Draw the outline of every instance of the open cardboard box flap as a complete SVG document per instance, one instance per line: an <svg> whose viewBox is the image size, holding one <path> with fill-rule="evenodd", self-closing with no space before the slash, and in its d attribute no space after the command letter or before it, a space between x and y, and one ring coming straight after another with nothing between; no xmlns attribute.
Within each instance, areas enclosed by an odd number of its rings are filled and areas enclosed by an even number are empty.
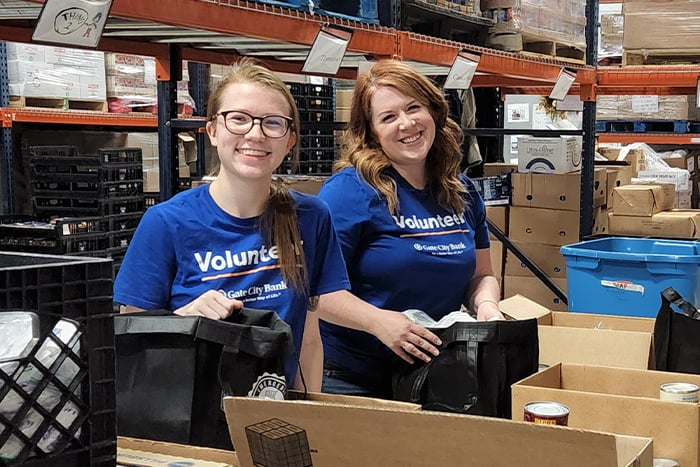
<svg viewBox="0 0 700 467"><path fill-rule="evenodd" d="M653 368L653 330L655 320L647 318L635 318L606 315L568 312L553 312L541 305L519 294L500 301L499 306L504 313L514 319L522 319L537 318L538 323L540 363L551 365L560 362L566 362L642 369Z"/></svg>
<svg viewBox="0 0 700 467"><path fill-rule="evenodd" d="M700 385L700 375L682 374L668 372L565 363L560 363L523 379L512 385L512 418L522 421L524 404L538 400L554 401L567 405L570 410L568 425L572 427L654 438L654 457L675 459L682 467L698 467L700 463L700 405L696 403L668 401L659 399L659 386L664 383L679 381Z"/></svg>
<svg viewBox="0 0 700 467"><path fill-rule="evenodd" d="M563 427L549 426L492 418L381 407L356 406L316 401L277 401L240 397L225 397L224 406L232 438L241 466L268 465L284 465L285 459L295 458L302 465L326 466L361 465L389 467L418 466L463 466L467 458L470 465L508 466L527 465L586 467L593 465L600 467L617 466L652 467L652 442L650 438L630 437Z"/></svg>
<svg viewBox="0 0 700 467"><path fill-rule="evenodd" d="M119 436L117 440L117 465L145 467L185 465L192 467L239 467L238 459L235 452L203 447L185 445L173 443Z"/></svg>

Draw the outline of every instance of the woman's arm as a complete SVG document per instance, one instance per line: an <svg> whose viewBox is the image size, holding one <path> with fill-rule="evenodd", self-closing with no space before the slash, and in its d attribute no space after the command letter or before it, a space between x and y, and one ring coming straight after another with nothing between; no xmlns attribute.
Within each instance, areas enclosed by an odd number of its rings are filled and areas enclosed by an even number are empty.
<svg viewBox="0 0 700 467"><path fill-rule="evenodd" d="M490 248L476 249L476 266L475 273L471 282L468 296L465 305L477 314L477 320L484 321L491 319L505 319L498 306L500 299L500 288L497 280L494 275L490 253Z"/></svg>
<svg viewBox="0 0 700 467"><path fill-rule="evenodd" d="M440 339L430 331L416 324L402 313L378 308L360 299L347 290L343 290L321 295L319 299L318 310L320 318L334 324L370 333L376 337L400 357L409 363L413 363L413 357L429 362L432 356L439 355L436 346L442 345Z"/></svg>
<svg viewBox="0 0 700 467"><path fill-rule="evenodd" d="M319 313L315 311L308 311L305 322L304 336L302 342L299 360L299 371L296 378L294 388L300 390L304 390L304 383L306 386L306 390L310 392L321 392L323 369L323 350L319 327ZM303 375L303 382L299 372Z"/></svg>

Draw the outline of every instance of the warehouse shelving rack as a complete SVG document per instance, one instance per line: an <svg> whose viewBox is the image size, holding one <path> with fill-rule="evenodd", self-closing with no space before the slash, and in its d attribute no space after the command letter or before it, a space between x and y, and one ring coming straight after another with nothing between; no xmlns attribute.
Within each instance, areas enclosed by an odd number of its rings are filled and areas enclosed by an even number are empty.
<svg viewBox="0 0 700 467"><path fill-rule="evenodd" d="M227 64L244 55L253 56L276 71L301 74L304 59L321 27L336 27L352 30L352 35L346 55L335 78L354 79L360 61L392 57L440 68L446 72L459 52L465 51L480 55L479 68L471 86L498 88L504 93L548 94L562 67L576 70L577 78L572 92L579 94L584 102L584 147L582 188L592 186L595 115L595 96L601 94L687 94L695 92L700 66L674 67L595 67L596 34L597 0L587 2L587 64L515 54L345 18L314 14L294 8L240 0L171 0L166 9L156 2L137 0L114 0L108 23L99 48L108 51L147 55L155 58L159 97L158 117L126 116L87 112L51 112L1 108L3 132L9 131L13 122L71 123L97 125L157 128L160 136L162 197L167 198L176 192L177 154L174 150L177 131L200 128L203 120L182 120L177 118L174 96L181 60L203 63ZM33 22L44 2L40 0L20 1L24 15L0 15L0 40L31 42ZM11 194L7 167L11 167L11 154L3 143L3 199ZM590 200L582 196L581 236L590 235ZM678 143L696 143L694 135L665 135ZM391 0L392 15L396 16L400 11L398 0ZM613 136L599 135L604 140Z"/></svg>

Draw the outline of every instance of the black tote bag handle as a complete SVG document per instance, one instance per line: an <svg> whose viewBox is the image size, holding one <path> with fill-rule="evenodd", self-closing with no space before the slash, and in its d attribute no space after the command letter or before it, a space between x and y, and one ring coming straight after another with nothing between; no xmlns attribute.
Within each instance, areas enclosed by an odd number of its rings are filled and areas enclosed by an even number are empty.
<svg viewBox="0 0 700 467"><path fill-rule="evenodd" d="M655 366L656 370L690 373L700 373L700 362L695 361L695 356L699 353L697 341L700 328L700 314L694 305L686 300L671 286L661 292L661 305L655 321L654 332L654 346ZM678 307L682 313L676 313L671 305Z"/></svg>

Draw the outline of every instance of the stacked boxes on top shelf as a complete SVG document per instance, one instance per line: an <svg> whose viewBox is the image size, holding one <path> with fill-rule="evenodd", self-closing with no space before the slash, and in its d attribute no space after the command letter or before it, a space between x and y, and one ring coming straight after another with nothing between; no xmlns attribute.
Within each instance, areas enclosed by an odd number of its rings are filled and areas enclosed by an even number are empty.
<svg viewBox="0 0 700 467"><path fill-rule="evenodd" d="M88 256L111 257L117 269L144 210L142 154L140 148L108 148L98 149L96 154L80 155L74 146L32 146L30 150L31 185L33 213L37 220L47 222L54 228L45 228L45 237L56 242L43 243L37 240L39 232L37 223L23 234L17 231L25 239L17 242L26 244L24 250Z"/></svg>
<svg viewBox="0 0 700 467"><path fill-rule="evenodd" d="M335 138L333 126L335 114L334 86L330 84L296 83L287 83L299 110L301 122L300 134L301 138L301 150L299 168L295 169L290 160L285 160L279 170L281 174L310 175L329 175L332 170L332 165L335 158Z"/></svg>

